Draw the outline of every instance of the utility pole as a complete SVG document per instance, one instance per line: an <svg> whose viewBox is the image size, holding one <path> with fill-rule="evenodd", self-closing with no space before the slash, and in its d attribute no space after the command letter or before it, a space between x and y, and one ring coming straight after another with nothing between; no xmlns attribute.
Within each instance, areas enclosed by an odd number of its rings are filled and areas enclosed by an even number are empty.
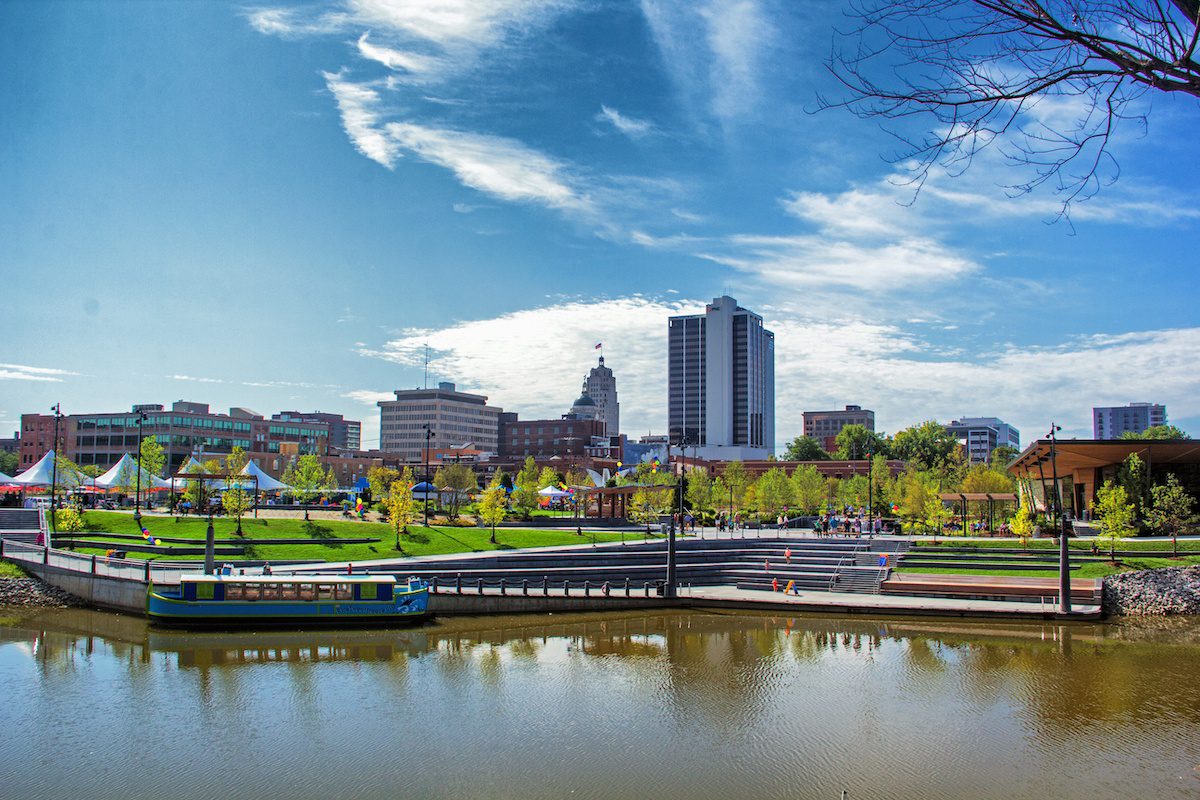
<svg viewBox="0 0 1200 800"><path fill-rule="evenodd" d="M1071 614L1071 600L1070 596L1071 588L1069 550L1068 543L1067 520L1063 512L1061 485L1058 478L1056 460L1056 432L1062 429L1052 422L1049 435L1050 441L1050 454L1054 487L1056 525L1059 529L1060 550L1059 554L1060 562L1059 566L1060 574L1060 611L1064 614Z"/></svg>
<svg viewBox="0 0 1200 800"><path fill-rule="evenodd" d="M426 431L424 456L424 506L423 525L428 528L428 517L429 513L428 500L428 491L430 483L430 478L429 471L430 467L429 460L429 451L430 439L435 435L432 431L428 423L424 426Z"/></svg>
<svg viewBox="0 0 1200 800"><path fill-rule="evenodd" d="M61 416L61 404L57 403L50 408L54 413L54 434L51 448L54 455L52 466L52 477L49 530L51 534L56 533L55 518L55 506L57 483L57 462L60 454L59 437L59 427ZM48 537L45 545L48 549L51 544Z"/></svg>
<svg viewBox="0 0 1200 800"><path fill-rule="evenodd" d="M141 458L143 454L142 444L143 440L143 424L147 417L143 410L138 417L138 451L136 469L137 467L135 498L135 509L134 520L140 525L141 516L140 511L140 497L141 493L140 484L140 480L142 469Z"/></svg>

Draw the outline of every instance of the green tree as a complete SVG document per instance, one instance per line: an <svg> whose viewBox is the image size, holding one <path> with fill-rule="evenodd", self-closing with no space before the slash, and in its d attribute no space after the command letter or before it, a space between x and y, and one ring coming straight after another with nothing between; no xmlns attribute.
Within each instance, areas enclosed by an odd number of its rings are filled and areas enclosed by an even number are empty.
<svg viewBox="0 0 1200 800"><path fill-rule="evenodd" d="M19 455L15 452L0 452L0 472L11 477L15 474L19 466Z"/></svg>
<svg viewBox="0 0 1200 800"><path fill-rule="evenodd" d="M558 488L562 480L560 475L557 471L547 465L540 470L537 481L538 489L549 487Z"/></svg>
<svg viewBox="0 0 1200 800"><path fill-rule="evenodd" d="M1140 433L1129 431L1124 432L1121 437L1123 439L1142 440L1186 440L1190 439L1187 433L1173 425L1156 425L1148 428L1144 431Z"/></svg>
<svg viewBox="0 0 1200 800"><path fill-rule="evenodd" d="M751 482L743 462L738 459L727 464L719 479L717 492L714 498L715 502L719 505L727 502L731 504L730 510L731 514L744 503L744 495Z"/></svg>
<svg viewBox="0 0 1200 800"><path fill-rule="evenodd" d="M711 508L713 491L713 482L707 470L703 468L697 468L686 471L686 500L689 507L694 513L698 514Z"/></svg>
<svg viewBox="0 0 1200 800"><path fill-rule="evenodd" d="M1118 471L1117 483L1125 489L1126 499L1133 504L1135 522L1146 517L1146 512L1150 504L1150 478L1144 461L1135 453L1131 453L1123 462Z"/></svg>
<svg viewBox="0 0 1200 800"><path fill-rule="evenodd" d="M396 481L400 479L401 472L390 467L380 466L373 466L368 470L367 478L372 500L382 502L386 500L391 486Z"/></svg>
<svg viewBox="0 0 1200 800"><path fill-rule="evenodd" d="M236 531L237 535L243 535L242 524L242 518L253 506L253 498L241 482L227 482L225 490L222 495L222 504L227 514L235 518L237 524ZM225 460L225 470L227 475L231 477L238 476L249 460L243 448L235 446Z"/></svg>
<svg viewBox="0 0 1200 800"><path fill-rule="evenodd" d="M1019 449L1006 445L998 445L991 453L989 457L989 464L996 468L1006 468L1020 453Z"/></svg>
<svg viewBox="0 0 1200 800"><path fill-rule="evenodd" d="M207 514L212 505L208 502L212 492L213 480L195 479L185 480L185 487L182 495L184 500L190 502L197 514ZM197 461L185 472L195 474L222 474L222 465L215 459L209 459L201 463Z"/></svg>
<svg viewBox="0 0 1200 800"><path fill-rule="evenodd" d="M449 515L452 520L457 518L465 500L469 499L470 493L478 488L478 479L474 471L468 464L456 463L451 463L440 467L435 475L435 482L439 489L446 488L452 490L448 493L449 501Z"/></svg>
<svg viewBox="0 0 1200 800"><path fill-rule="evenodd" d="M520 511L525 518L529 518L532 512L537 506L539 498L537 493L539 488L538 483L539 471L532 456L527 456L523 466L515 478L512 499L513 506Z"/></svg>
<svg viewBox="0 0 1200 800"><path fill-rule="evenodd" d="M926 505L926 516L925 521L934 531L935 536L945 533L945 526L953 517L953 511L938 497L935 489L934 493L929 499ZM960 531L961 535L965 535L965 531Z"/></svg>
<svg viewBox="0 0 1200 800"><path fill-rule="evenodd" d="M892 445L892 456L907 461L919 470L945 470L953 464L953 456L958 445L956 438L951 435L944 426L933 419L900 431L895 435Z"/></svg>
<svg viewBox="0 0 1200 800"><path fill-rule="evenodd" d="M67 507L54 510L55 530L60 533L74 533L81 532L84 528L83 514L75 508L71 507Z"/></svg>
<svg viewBox="0 0 1200 800"><path fill-rule="evenodd" d="M166 460L165 452L154 435L149 435L144 437L139 445L139 450L136 459L143 472L143 491L148 491L146 476L161 478Z"/></svg>
<svg viewBox="0 0 1200 800"><path fill-rule="evenodd" d="M1147 516L1147 520L1151 528L1162 534L1171 536L1173 548L1173 557L1178 557L1177 537L1181 529L1195 523L1195 500L1184 489L1174 474L1168 474L1166 483L1155 485L1151 490L1151 505Z"/></svg>
<svg viewBox="0 0 1200 800"><path fill-rule="evenodd" d="M1034 516L1027 507L1021 506L1013 517L1010 523L1010 527L1013 534L1017 536L1021 541L1023 549L1026 546L1028 537L1032 534L1034 523Z"/></svg>
<svg viewBox="0 0 1200 800"><path fill-rule="evenodd" d="M784 459L790 461L807 461L830 460L832 455L824 449L816 438L808 436L798 436L786 445Z"/></svg>
<svg viewBox="0 0 1200 800"><path fill-rule="evenodd" d="M898 489L899 495L900 517L914 529L920 524L927 524L936 516L934 506L941 506L936 478L928 472L909 468L900 478Z"/></svg>
<svg viewBox="0 0 1200 800"><path fill-rule="evenodd" d="M408 534L407 526L415 520L417 504L412 491L415 481L411 468L407 467L400 473L400 477L387 488L386 498L383 502L387 508L389 520L393 527L396 539L396 549L399 550L399 537L403 534Z"/></svg>
<svg viewBox="0 0 1200 800"><path fill-rule="evenodd" d="M335 492L339 487L339 481L332 465L328 467L320 488L328 492Z"/></svg>
<svg viewBox="0 0 1200 800"><path fill-rule="evenodd" d="M671 513L674 493L661 488L653 487L641 487L636 490L631 498L629 506L629 513L634 521L647 525L657 522L660 516Z"/></svg>
<svg viewBox="0 0 1200 800"><path fill-rule="evenodd" d="M868 499L868 480L865 474L855 474L840 481L837 491L837 496L840 504L860 508L865 507Z"/></svg>
<svg viewBox="0 0 1200 800"><path fill-rule="evenodd" d="M888 451L888 444L884 437L859 424L844 425L835 438L836 454L837 459L850 460L866 459L868 452L887 455Z"/></svg>
<svg viewBox="0 0 1200 800"><path fill-rule="evenodd" d="M826 501L827 493L826 480L816 467L811 465L803 465L796 468L790 477L793 487L793 496L798 507L807 514L817 514Z"/></svg>
<svg viewBox="0 0 1200 800"><path fill-rule="evenodd" d="M1134 505L1129 501L1124 485L1114 485L1111 481L1107 481L1096 493L1095 517L1100 527L1100 533L1097 538L1108 543L1110 552L1110 559L1115 563L1115 547L1119 541L1132 535L1135 531L1134 525L1135 515Z"/></svg>
<svg viewBox="0 0 1200 800"><path fill-rule="evenodd" d="M497 474L489 485L484 491L479 507L480 516L484 523L490 526L491 532L490 542L496 545L496 525L503 521L506 514L507 494Z"/></svg>
<svg viewBox="0 0 1200 800"><path fill-rule="evenodd" d="M297 499L304 503L314 500L325 482L325 472L320 463L319 457L313 454L300 455L298 460L289 465L283 476L283 482L293 487Z"/></svg>

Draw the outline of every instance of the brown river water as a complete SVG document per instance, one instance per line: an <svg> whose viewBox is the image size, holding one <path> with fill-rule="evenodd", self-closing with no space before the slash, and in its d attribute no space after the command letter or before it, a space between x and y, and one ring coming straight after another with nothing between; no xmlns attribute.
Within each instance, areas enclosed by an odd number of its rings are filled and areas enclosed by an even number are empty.
<svg viewBox="0 0 1200 800"><path fill-rule="evenodd" d="M405 630L186 633L153 629L142 619L86 610L0 609L0 798L36 798L288 798L521 798L820 798L986 798L1200 798L1200 620L1067 625L679 612L458 618Z"/></svg>

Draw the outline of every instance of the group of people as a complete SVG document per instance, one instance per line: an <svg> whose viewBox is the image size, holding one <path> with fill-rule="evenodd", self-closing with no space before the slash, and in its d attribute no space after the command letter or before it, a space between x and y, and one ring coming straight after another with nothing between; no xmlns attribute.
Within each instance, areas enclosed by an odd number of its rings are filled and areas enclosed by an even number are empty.
<svg viewBox="0 0 1200 800"><path fill-rule="evenodd" d="M853 515L822 514L814 524L814 531L818 537L832 537L838 534L847 536L864 534L877 535L882 532L882 518L876 517L870 520L865 520L861 513Z"/></svg>

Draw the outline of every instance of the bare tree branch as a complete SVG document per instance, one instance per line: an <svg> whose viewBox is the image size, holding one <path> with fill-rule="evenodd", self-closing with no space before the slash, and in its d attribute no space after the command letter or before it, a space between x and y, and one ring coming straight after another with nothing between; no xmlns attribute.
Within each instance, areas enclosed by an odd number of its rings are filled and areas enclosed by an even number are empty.
<svg viewBox="0 0 1200 800"><path fill-rule="evenodd" d="M1145 105L1134 102L1150 91L1200 97L1200 63L1196 60L1200 31L1200 0L855 0L849 16L857 22L852 30L838 33L828 66L846 92L841 98L819 98L821 108L845 107L862 117L898 121L924 117L932 128L924 136L912 136L907 121L891 127L903 145L893 158L898 162L915 161L911 178L917 192L936 164L956 175L969 167L980 150L994 145L1015 165L1032 169L1032 177L1010 184L1014 192L1028 192L1046 184L1061 196L1063 217L1073 202L1085 199L1116 178L1119 170L1109 147L1120 123L1146 124Z"/></svg>

